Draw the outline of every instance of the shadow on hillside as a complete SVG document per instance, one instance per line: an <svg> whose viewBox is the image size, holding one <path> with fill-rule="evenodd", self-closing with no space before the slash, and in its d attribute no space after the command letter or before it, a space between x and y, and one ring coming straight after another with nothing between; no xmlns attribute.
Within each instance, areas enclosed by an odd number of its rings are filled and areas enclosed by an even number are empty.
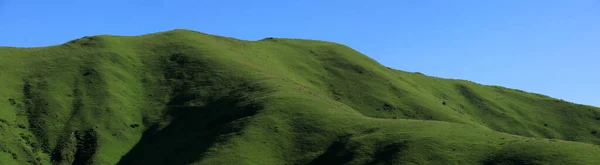
<svg viewBox="0 0 600 165"><path fill-rule="evenodd" d="M367 164L371 165L388 164L396 164L394 161L398 160L401 156L403 151L407 148L407 141L399 143L395 143L383 146L376 150L372 161L368 162Z"/></svg>
<svg viewBox="0 0 600 165"><path fill-rule="evenodd" d="M340 137L340 139L334 142L329 146L325 152L310 162L309 161L308 165L337 164L345 164L350 162L355 158L354 153L348 151L346 147L350 136L343 136L345 137Z"/></svg>
<svg viewBox="0 0 600 165"><path fill-rule="evenodd" d="M352 162L356 157L355 153L353 152L353 148L349 146L350 135L346 136L343 136L329 145L325 152L307 164L309 165L328 165L347 164ZM402 142L400 143L384 144L376 146L373 155L373 159L365 164L371 165L388 164L395 164L394 160L395 161L399 159L402 153L407 147L407 142Z"/></svg>
<svg viewBox="0 0 600 165"><path fill-rule="evenodd" d="M204 153L214 144L227 140L227 135L234 133L239 134L244 125L243 118L256 114L258 110L262 109L261 105L247 102L243 97L232 95L209 103L202 107L191 107L168 105L172 108L168 111L176 111L180 113L176 117L169 125L162 129L158 130L158 125L153 126L144 132L141 139L136 146L119 161L118 164L169 164L173 165L184 164L188 164L201 159ZM175 97L170 103L182 103L179 97Z"/></svg>
<svg viewBox="0 0 600 165"><path fill-rule="evenodd" d="M253 101L256 96L270 92L259 85L247 80L217 74L202 60L192 53L183 53L175 52L163 60L161 68L166 80L163 85L166 85L172 89L167 93L156 92L154 96L159 98L167 95L172 99L166 104L165 119L169 124L163 127L158 123L144 123L149 127L143 134L140 140L117 164L163 164L176 165L189 164L202 159L211 146L228 140L231 136L240 135L249 116L254 115L264 107L259 102Z"/></svg>
<svg viewBox="0 0 600 165"><path fill-rule="evenodd" d="M492 153L480 164L487 165L531 165L554 164L570 164L567 162L579 162L576 158L572 157L569 155L557 150L553 150L543 151L544 149L539 146L532 144L512 144Z"/></svg>

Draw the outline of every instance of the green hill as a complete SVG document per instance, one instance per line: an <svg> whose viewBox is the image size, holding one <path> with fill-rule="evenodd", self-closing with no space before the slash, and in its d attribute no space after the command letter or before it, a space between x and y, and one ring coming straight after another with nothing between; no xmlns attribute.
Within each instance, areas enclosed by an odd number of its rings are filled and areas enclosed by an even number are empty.
<svg viewBox="0 0 600 165"><path fill-rule="evenodd" d="M247 41L184 30L173 31L130 37L105 35L81 38L58 46L31 48L0 47L0 164L474 164L600 164L600 108L575 104L537 94L494 86L487 86L467 81L438 78L391 69L346 46L330 42L294 39L267 38L259 41Z"/></svg>

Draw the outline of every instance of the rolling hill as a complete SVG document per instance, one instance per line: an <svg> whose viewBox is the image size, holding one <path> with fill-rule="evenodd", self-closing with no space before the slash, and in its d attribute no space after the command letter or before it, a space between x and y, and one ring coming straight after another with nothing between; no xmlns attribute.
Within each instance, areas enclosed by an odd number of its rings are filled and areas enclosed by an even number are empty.
<svg viewBox="0 0 600 165"><path fill-rule="evenodd" d="M497 86L487 86L464 80L444 79L387 68L374 60L346 46L330 42L298 39L268 38L256 41L247 41L180 29L139 36L119 36L105 35L86 37L55 46L32 48L0 47L0 164L474 164L600 164L600 108L576 104L541 95Z"/></svg>

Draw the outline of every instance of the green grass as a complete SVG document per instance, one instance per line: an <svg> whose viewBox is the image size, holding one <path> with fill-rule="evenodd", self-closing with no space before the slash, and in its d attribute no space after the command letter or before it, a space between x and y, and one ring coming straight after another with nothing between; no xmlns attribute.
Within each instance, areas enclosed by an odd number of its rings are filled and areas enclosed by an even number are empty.
<svg viewBox="0 0 600 165"><path fill-rule="evenodd" d="M391 69L344 45L321 41L273 38L256 41L247 41L184 30L173 31L130 37L105 35L81 38L61 45L36 48L20 48L0 47L0 164L600 164L600 108L575 104L537 94L495 86L487 86L463 80L443 79Z"/></svg>

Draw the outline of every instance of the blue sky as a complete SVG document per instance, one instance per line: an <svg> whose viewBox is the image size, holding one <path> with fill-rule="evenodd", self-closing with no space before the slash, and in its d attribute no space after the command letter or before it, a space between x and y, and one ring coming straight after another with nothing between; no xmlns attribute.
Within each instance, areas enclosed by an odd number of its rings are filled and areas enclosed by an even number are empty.
<svg viewBox="0 0 600 165"><path fill-rule="evenodd" d="M25 47L55 45L80 37L99 34L136 35L182 28L213 34L251 40L273 37L317 39L337 42L349 45L389 67L409 71L418 71L429 75L447 78L468 79L482 84L499 85L544 94L578 103L600 106L600 22L600 0L505 0L501 1L461 0L452 1L442 0L374 0L370 1L348 0L264 0L246 1L222 0L218 1L138 0L127 1L119 0L89 1L61 0L50 1L34 0L0 0L0 45Z"/></svg>

